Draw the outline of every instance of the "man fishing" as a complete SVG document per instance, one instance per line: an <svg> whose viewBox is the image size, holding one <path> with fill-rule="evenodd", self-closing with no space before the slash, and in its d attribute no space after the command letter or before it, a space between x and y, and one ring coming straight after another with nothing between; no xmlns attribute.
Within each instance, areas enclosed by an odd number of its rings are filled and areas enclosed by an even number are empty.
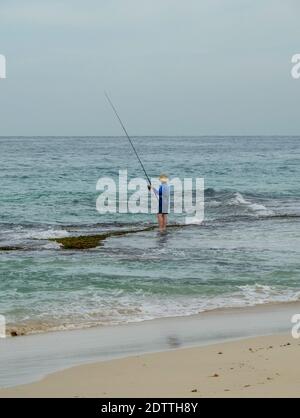
<svg viewBox="0 0 300 418"><path fill-rule="evenodd" d="M168 184L168 179L167 175L163 174L161 174L159 178L161 184L158 190L149 184L147 189L151 190L152 189L156 196L158 200L158 209L157 216L159 228L160 232L164 232L166 230L167 222L167 218L169 211L170 188Z"/></svg>
<svg viewBox="0 0 300 418"><path fill-rule="evenodd" d="M158 210L157 217L159 226L159 230L162 232L166 230L167 222L167 217L169 210L169 201L170 191L168 183L168 178L165 174L161 174L159 178L161 184L158 190L152 187L150 179L140 158L126 129L117 111L107 93L105 91L105 95L122 128L136 156L140 164L148 182L148 189L153 190L158 200Z"/></svg>

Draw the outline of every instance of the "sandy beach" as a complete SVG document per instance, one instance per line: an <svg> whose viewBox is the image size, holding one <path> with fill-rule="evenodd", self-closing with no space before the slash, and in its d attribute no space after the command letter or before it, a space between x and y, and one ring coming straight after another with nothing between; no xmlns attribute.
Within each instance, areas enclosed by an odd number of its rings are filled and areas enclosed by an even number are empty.
<svg viewBox="0 0 300 418"><path fill-rule="evenodd" d="M272 304L246 308L218 310L188 317L167 318L117 326L95 328L62 332L54 332L1 339L0 344L0 397L212 397L246 397L250 396L287 397L300 395L300 367L299 363L300 341L291 337L291 318L300 308L299 302L298 303Z"/></svg>
<svg viewBox="0 0 300 418"><path fill-rule="evenodd" d="M300 393L300 367L299 362L300 342L287 335L279 335L253 338L201 347L182 349L143 355L89 364L75 367L49 375L40 381L34 383L1 390L0 397L156 397L298 397Z"/></svg>

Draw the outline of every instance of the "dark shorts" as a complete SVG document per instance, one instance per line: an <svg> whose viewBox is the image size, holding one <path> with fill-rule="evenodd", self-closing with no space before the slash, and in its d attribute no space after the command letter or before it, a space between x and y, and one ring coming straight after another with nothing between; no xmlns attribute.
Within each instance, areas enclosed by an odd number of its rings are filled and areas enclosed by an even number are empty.
<svg viewBox="0 0 300 418"><path fill-rule="evenodd" d="M168 213L163 212L159 212L156 214L168 215Z"/></svg>

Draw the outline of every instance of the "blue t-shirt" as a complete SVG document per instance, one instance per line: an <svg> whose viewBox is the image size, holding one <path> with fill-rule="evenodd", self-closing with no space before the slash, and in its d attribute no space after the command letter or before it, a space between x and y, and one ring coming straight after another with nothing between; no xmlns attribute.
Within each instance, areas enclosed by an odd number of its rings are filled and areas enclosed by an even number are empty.
<svg viewBox="0 0 300 418"><path fill-rule="evenodd" d="M155 193L158 198L158 213L167 213L170 211L169 210L170 188L168 184L162 183L159 188L158 190L154 188L153 189Z"/></svg>

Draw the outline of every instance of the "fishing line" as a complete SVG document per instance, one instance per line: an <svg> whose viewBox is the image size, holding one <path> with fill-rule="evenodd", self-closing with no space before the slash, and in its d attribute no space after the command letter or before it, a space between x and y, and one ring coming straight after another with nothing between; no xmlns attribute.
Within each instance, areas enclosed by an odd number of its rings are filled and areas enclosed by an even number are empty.
<svg viewBox="0 0 300 418"><path fill-rule="evenodd" d="M151 186L151 181L140 158L137 152L129 135L118 113L110 98L106 92L104 92L105 95L118 120L127 137L132 148L141 166L150 186Z"/></svg>

